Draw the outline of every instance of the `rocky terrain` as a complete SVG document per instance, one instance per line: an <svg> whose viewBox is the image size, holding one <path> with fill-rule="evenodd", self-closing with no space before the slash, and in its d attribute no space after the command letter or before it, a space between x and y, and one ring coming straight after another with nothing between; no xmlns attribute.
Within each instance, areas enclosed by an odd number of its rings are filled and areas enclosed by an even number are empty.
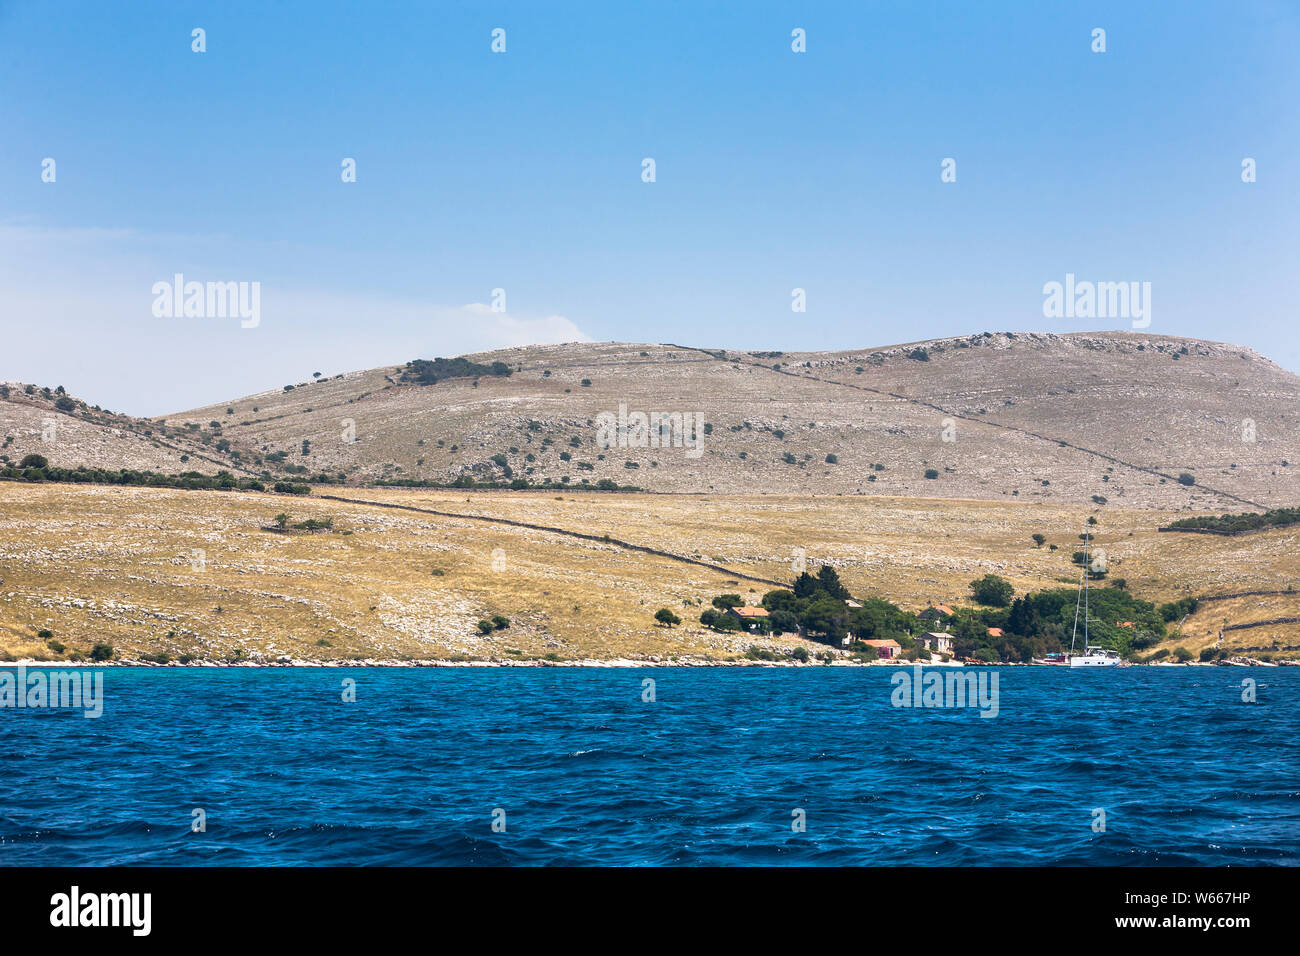
<svg viewBox="0 0 1300 956"><path fill-rule="evenodd" d="M66 414L12 383L0 406L0 430L12 439L2 453L15 460L34 450L56 464L253 473L331 475L353 485L381 480L527 480L531 485L570 486L607 480L659 492L883 495L1072 503L1218 513L1294 504L1300 491L1300 379L1251 350L1232 345L1127 332L1061 334L989 333L882 348L816 353L739 352L681 346L589 343L521 348L468 356L477 363L503 362L512 375L447 378L425 386L404 381L401 366L346 373L299 373L271 390L150 421L107 416L82 407ZM619 411L699 415L706 426L699 453L680 447L602 447L599 415ZM41 442L41 422L53 416L60 426L55 442Z"/></svg>
<svg viewBox="0 0 1300 956"><path fill-rule="evenodd" d="M0 464L18 465L26 455L40 455L56 466L157 471L170 474L191 471L212 474L222 469L240 470L227 453L188 429L172 430L151 421L105 410L53 388L12 382L0 383Z"/></svg>
<svg viewBox="0 0 1300 956"><path fill-rule="evenodd" d="M754 600L775 581L789 580L795 560L832 564L857 595L880 595L910 608L966 601L970 580L990 572L1005 576L1019 592L1078 583L1069 556L1089 515L1115 575L1147 601L1213 597L1180 623L1165 646L1300 657L1297 526L1232 537L1158 532L1177 516L1292 506L1298 501L1300 379L1246 348L1194 340L1114 332L1070 335L989 334L837 353L728 352L676 345L576 344L503 350L444 364L298 376L272 390L153 420L101 409L56 387L10 382L0 386L0 466L41 454L52 465L313 480L311 496L0 481L0 657L68 659L106 641L123 657L222 662L728 660L756 643L797 644L801 639L724 635L698 626L699 609L725 589ZM672 413L704 425L698 441L645 447L602 428L606 417ZM527 483L527 490L380 487L377 482L457 482ZM276 531L274 517L329 523L308 534ZM682 627L656 627L652 613L661 606L680 609ZM654 493L597 492L602 480ZM480 630L495 614L510 619L508 628Z"/></svg>
<svg viewBox="0 0 1300 956"><path fill-rule="evenodd" d="M735 592L754 603L775 581L791 580L797 564L831 564L856 596L880 595L915 611L933 603L971 604L969 582L989 572L1006 577L1018 593L1078 584L1078 569L1071 561L1083 515L1078 508L1038 503L767 495L523 494L501 491L351 489L350 501L260 493L0 482L0 659L85 657L101 641L114 647L115 659L192 656L196 662L519 661L730 659L754 645L826 651L826 646L791 636L771 638L713 632L699 625L699 614L718 593ZM1133 594L1154 602L1261 591L1253 596L1206 602L1172 629L1163 649L1211 647L1278 658L1300 658L1300 602L1295 573L1300 526L1235 537L1158 532L1172 513L1098 508L1094 547L1106 550L1112 579L1122 578ZM269 525L280 510L331 525L318 533L278 534ZM655 625L655 610L674 608L684 623L671 629ZM510 626L481 633L479 620L507 617Z"/></svg>

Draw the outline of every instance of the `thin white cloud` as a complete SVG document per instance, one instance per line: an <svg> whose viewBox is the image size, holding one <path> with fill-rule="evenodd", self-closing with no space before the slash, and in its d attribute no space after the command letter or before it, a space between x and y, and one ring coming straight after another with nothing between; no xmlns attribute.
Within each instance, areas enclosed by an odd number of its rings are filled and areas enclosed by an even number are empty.
<svg viewBox="0 0 1300 956"><path fill-rule="evenodd" d="M481 303L470 303L459 308L450 318L453 322L462 321L466 318L473 320L477 333L487 343L482 350L530 345L556 344L579 341L592 341L572 320L560 315L550 315L533 318L492 311L488 305Z"/></svg>
<svg viewBox="0 0 1300 956"><path fill-rule="evenodd" d="M236 243L230 256L191 252L183 258L142 248L129 230L52 229L0 226L0 320L6 343L0 354L0 378L64 386L87 401L138 415L159 415L266 390L299 379L315 370L344 371L399 364L414 358L445 357L524 345L591 340L574 321L561 315L496 313L483 303L456 305L296 283L246 264L264 264L267 256ZM152 283L171 280L174 270L198 281L256 281L262 283L259 327L244 329L233 319L157 318L152 313Z"/></svg>

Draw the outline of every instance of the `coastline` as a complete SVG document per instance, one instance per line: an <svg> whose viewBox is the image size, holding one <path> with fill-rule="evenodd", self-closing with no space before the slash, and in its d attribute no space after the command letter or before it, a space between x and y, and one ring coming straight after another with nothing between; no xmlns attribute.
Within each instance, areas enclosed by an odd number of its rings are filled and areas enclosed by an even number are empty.
<svg viewBox="0 0 1300 956"><path fill-rule="evenodd" d="M197 661L184 664L177 661L162 663L140 660L95 662L51 661L28 659L0 662L0 668L32 667L48 669L85 668L263 668L529 668L554 667L605 669L616 668L734 668L738 667L775 668L910 668L916 666L955 669L1022 668L1072 669L1063 665L1011 662L977 665L948 662L922 662L903 660L870 662L850 660L815 662L748 660L722 660L684 657L671 660L642 660L626 658L558 660L398 660L366 659L351 661L280 660L255 662ZM1169 662L1131 663L1126 667L1187 668L1300 666L1300 662L1236 661L1210 662L1191 661L1184 663Z"/></svg>

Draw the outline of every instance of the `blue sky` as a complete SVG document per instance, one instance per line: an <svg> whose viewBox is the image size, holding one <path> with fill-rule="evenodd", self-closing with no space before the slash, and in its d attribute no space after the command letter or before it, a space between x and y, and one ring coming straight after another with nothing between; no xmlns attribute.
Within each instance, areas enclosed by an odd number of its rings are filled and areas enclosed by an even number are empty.
<svg viewBox="0 0 1300 956"><path fill-rule="evenodd" d="M1045 319L1042 286L1072 273L1086 280L1151 282L1151 332L1239 342L1300 370L1295 302L1300 194L1300 5L1293 2L1067 3L28 3L0 1L0 379L56 384L111 409L157 415L338 371L527 342L585 338L784 350L853 348L989 330L1130 328L1127 319ZM226 319L155 318L151 286L179 272L193 280L261 282L261 323L253 330ZM507 315L486 310L493 288L506 289ZM343 157L357 160L357 183L340 182ZM1258 182L1241 182L1242 158L1257 160ZM807 313L791 313L792 288L806 289ZM491 53L491 30L506 29L507 53ZM940 162L956 159L957 182L940 182ZM191 52L192 28L206 30L207 53ZM790 51L793 28L807 31L807 53ZM1106 53L1091 52L1093 28L1106 29ZM656 182L641 182L642 158L655 158ZM56 159L56 182L41 182L43 158Z"/></svg>

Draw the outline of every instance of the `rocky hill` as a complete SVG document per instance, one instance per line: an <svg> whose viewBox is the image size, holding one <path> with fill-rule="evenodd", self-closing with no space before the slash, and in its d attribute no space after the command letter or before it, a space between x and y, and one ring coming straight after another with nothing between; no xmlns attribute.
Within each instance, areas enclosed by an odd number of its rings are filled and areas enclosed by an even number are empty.
<svg viewBox="0 0 1300 956"><path fill-rule="evenodd" d="M295 379L272 390L147 422L78 407L66 412L12 384L0 412L11 460L36 450L56 464L122 463L118 466L344 476L345 482L526 480L531 485L573 486L606 480L659 492L698 493L876 494L1028 501L1220 512L1295 504L1300 490L1300 379L1250 349L1205 341L1123 332L1065 334L992 333L846 352L744 352L673 345L590 343L518 348L464 357L469 362L399 366ZM704 425L698 440L644 448L634 412L675 414ZM65 425L57 442L40 442L39 421L54 415ZM624 438L602 426L622 410L632 423Z"/></svg>
<svg viewBox="0 0 1300 956"><path fill-rule="evenodd" d="M231 449L194 429L172 429L160 423L106 410L66 393L61 385L51 388L16 382L0 383L0 465L18 465L28 455L39 455L53 466L152 471L169 474L193 471L211 475L222 469L244 473Z"/></svg>

